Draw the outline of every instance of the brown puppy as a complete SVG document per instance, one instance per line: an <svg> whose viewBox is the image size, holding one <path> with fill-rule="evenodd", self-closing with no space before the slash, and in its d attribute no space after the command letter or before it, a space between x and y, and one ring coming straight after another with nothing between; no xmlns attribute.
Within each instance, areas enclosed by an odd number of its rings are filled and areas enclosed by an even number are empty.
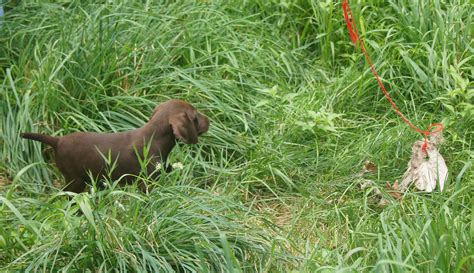
<svg viewBox="0 0 474 273"><path fill-rule="evenodd" d="M68 184L64 190L78 193L83 191L89 179L89 174L96 178L101 178L106 172L106 162L104 157L110 156L113 165L115 161L115 167L112 171L111 177L115 180L126 174L133 174L124 178L124 183L131 183L134 179L133 175L137 175L141 172L140 160L144 159L143 153L148 147L148 159L147 170L148 174L155 172L158 163L166 164L167 157L178 139L187 144L196 144L199 136L207 131L209 127L209 121L207 117L200 113L190 104L181 100L171 100L156 107L150 119L143 127L125 132L112 133L77 132L61 137L57 137L34 133L22 133L21 137L42 142L53 147L57 166L65 178ZM146 185L140 184L141 189L146 191Z"/></svg>

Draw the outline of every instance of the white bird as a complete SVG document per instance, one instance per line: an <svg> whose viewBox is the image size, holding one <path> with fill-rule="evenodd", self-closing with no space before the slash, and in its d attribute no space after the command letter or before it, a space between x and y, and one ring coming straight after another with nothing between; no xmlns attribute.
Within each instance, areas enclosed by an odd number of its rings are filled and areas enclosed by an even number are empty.
<svg viewBox="0 0 474 273"><path fill-rule="evenodd" d="M412 156L408 164L408 168L403 177L400 187L400 191L406 191L410 185L410 184L414 182L417 189L426 192L432 192L436 187L438 183L442 192L448 176L448 169L444 159L437 149L438 144L442 141L442 136L437 135L431 138L427 146L426 155L422 150L423 141L416 141L412 148Z"/></svg>

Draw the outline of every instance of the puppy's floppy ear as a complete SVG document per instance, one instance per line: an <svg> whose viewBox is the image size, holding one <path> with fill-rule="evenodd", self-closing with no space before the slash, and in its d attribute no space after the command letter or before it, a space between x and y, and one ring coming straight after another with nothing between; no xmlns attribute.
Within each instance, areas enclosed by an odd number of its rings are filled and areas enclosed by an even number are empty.
<svg viewBox="0 0 474 273"><path fill-rule="evenodd" d="M178 139L182 140L185 144L196 144L198 141L198 137L196 129L192 121L185 112L182 112L177 114L173 115L169 118L169 122L172 128L174 136Z"/></svg>

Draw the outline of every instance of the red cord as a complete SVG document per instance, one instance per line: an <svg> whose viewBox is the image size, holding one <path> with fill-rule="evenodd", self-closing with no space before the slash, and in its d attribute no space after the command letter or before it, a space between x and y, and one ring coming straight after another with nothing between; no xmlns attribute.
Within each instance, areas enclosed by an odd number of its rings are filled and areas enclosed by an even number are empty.
<svg viewBox="0 0 474 273"><path fill-rule="evenodd" d="M363 41L359 35L358 30L354 21L354 18L348 2L348 0L345 0L342 4L345 19L349 32L351 39L355 46L359 43L362 50L370 67L387 99L388 99L393 108L396 112L411 128L420 133L424 135L424 142L422 146L422 151L427 155L427 148L428 144L427 139L429 135L440 132L444 129L444 125L440 123L431 124L426 130L422 130L417 127L410 122L402 113L398 108L389 94L376 71L368 54L364 45ZM430 130L437 127L439 128L433 131Z"/></svg>

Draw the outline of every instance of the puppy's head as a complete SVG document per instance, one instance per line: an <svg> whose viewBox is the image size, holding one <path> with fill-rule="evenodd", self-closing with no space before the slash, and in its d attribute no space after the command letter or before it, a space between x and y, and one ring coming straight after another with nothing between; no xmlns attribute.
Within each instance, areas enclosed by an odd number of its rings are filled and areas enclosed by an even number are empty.
<svg viewBox="0 0 474 273"><path fill-rule="evenodd" d="M198 141L198 136L208 131L209 127L209 119L204 115L200 113L190 104L181 100L171 100L161 105L156 109L155 114L167 116L169 124L176 139L179 139L187 144L196 144Z"/></svg>

